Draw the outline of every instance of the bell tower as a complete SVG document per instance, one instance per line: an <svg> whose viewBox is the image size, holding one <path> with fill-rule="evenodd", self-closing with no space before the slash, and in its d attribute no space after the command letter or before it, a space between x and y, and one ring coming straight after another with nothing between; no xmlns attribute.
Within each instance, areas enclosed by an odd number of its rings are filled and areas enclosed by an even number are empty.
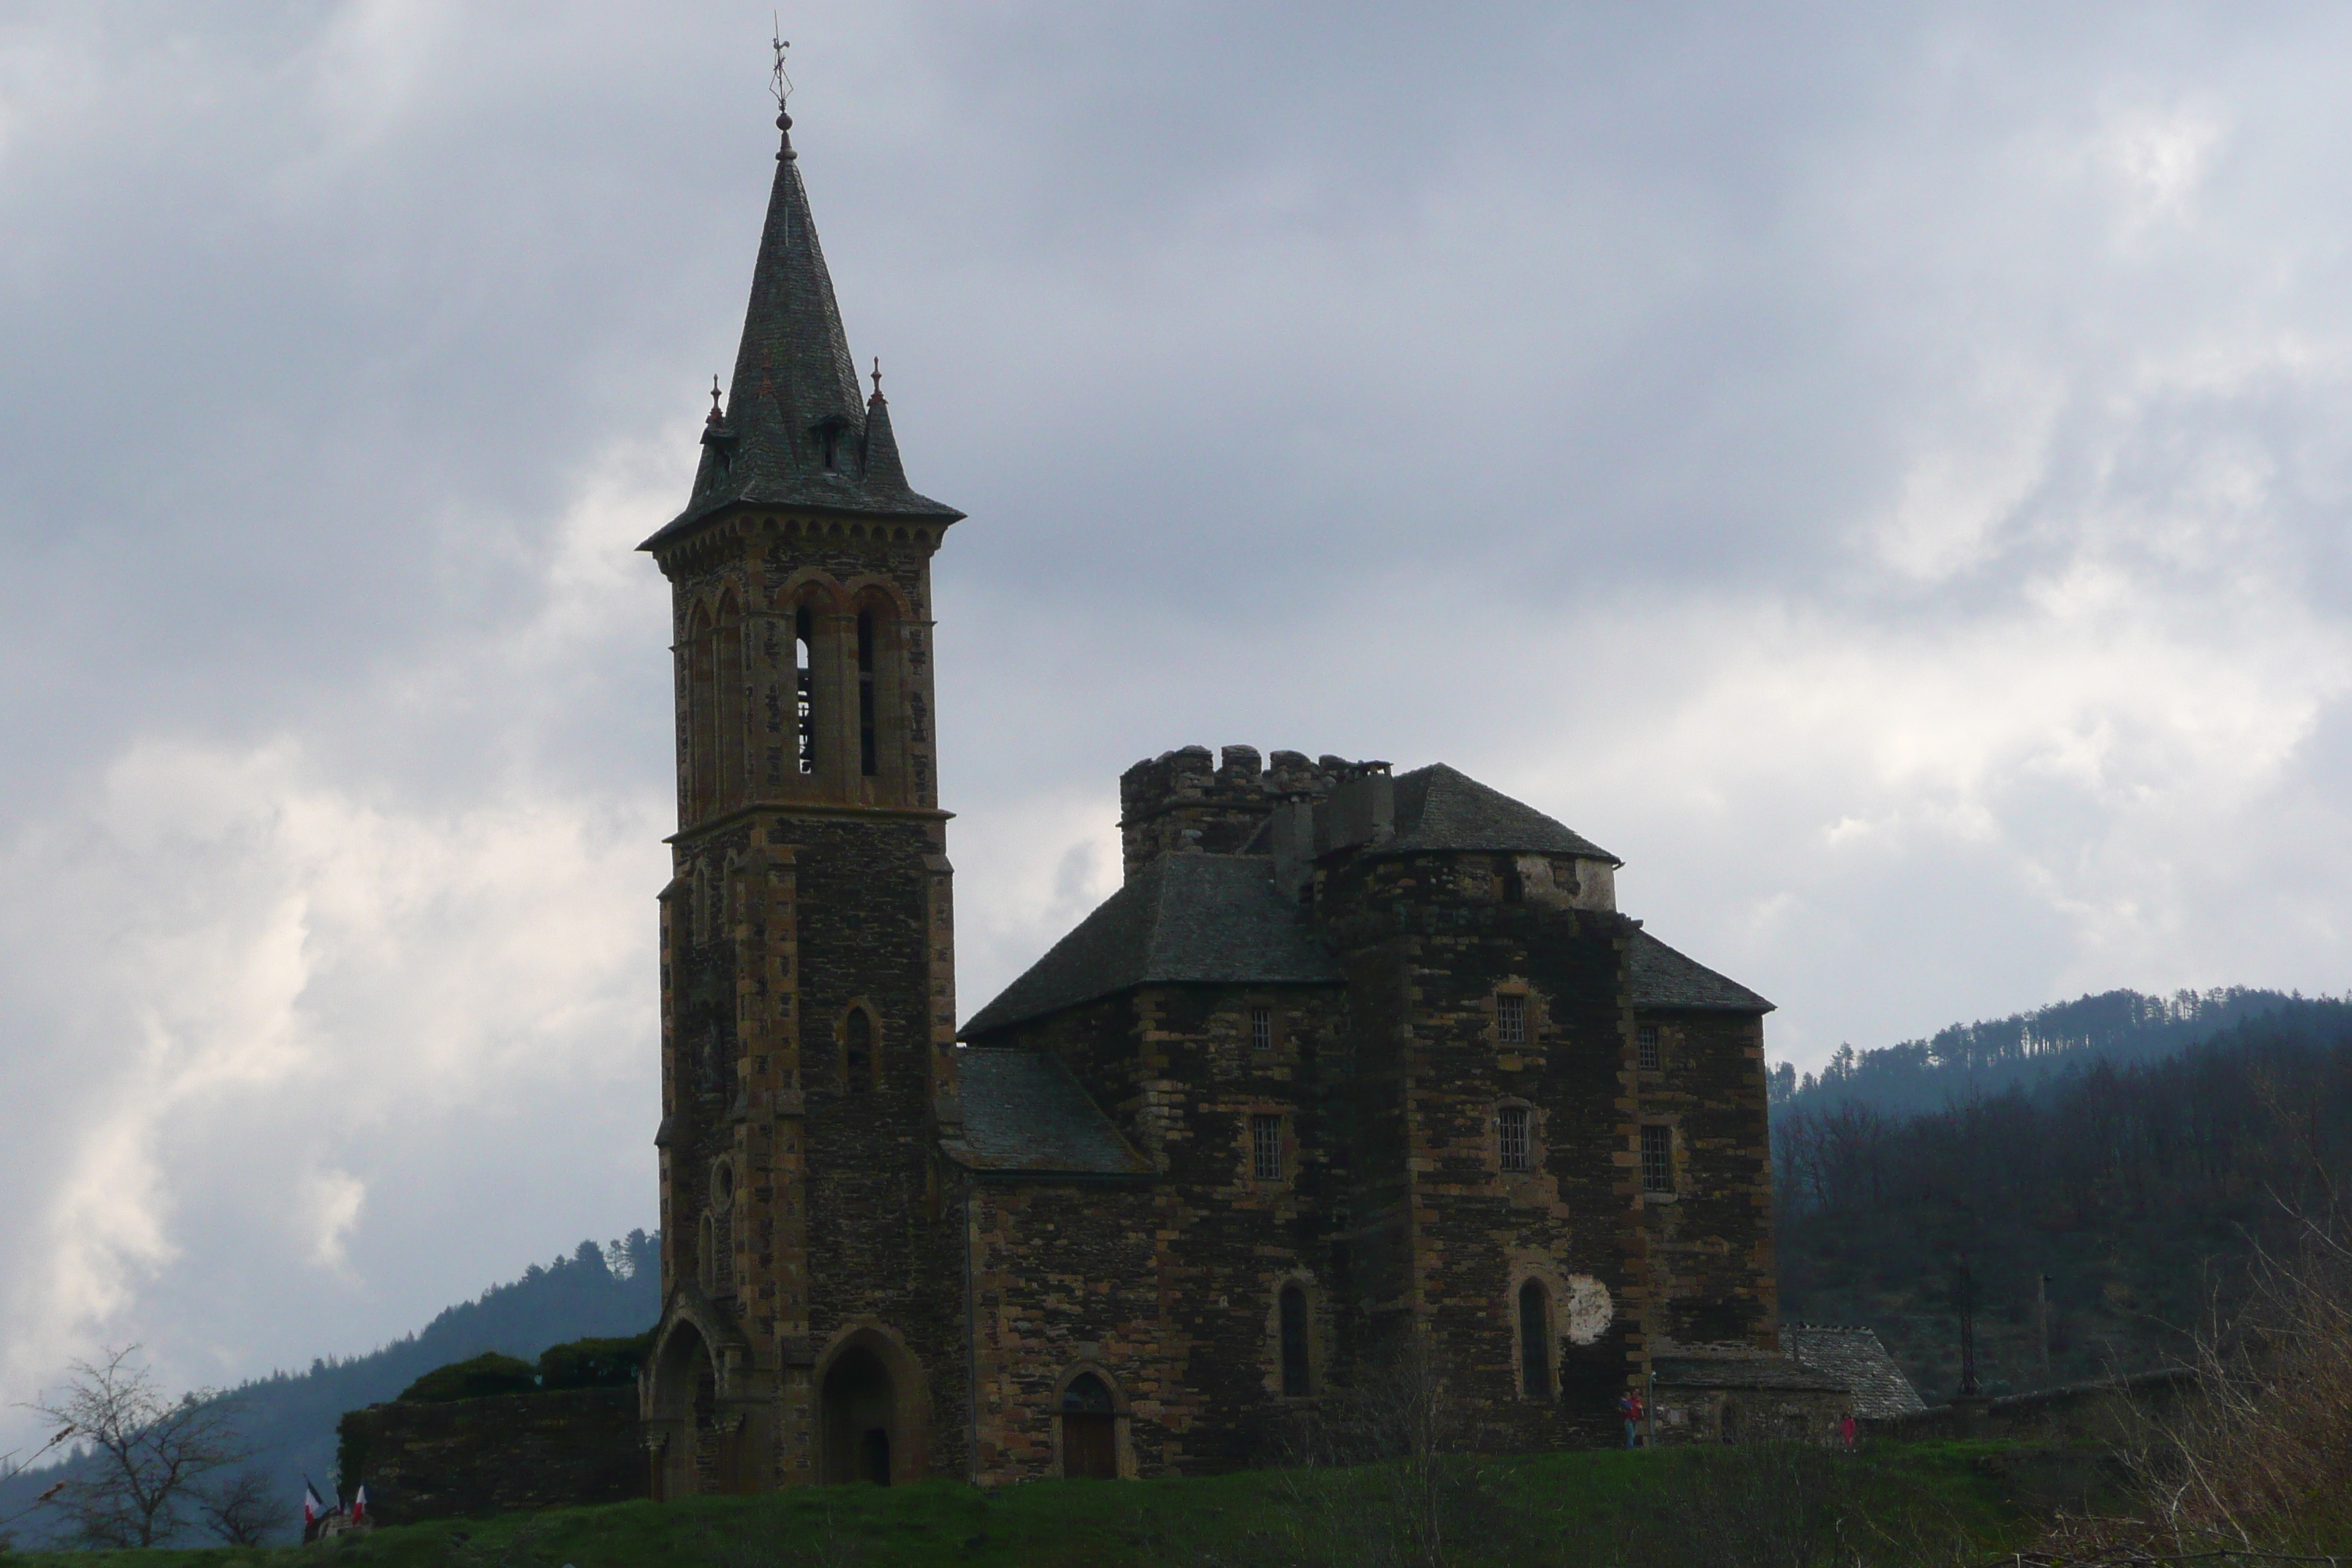
<svg viewBox="0 0 2352 1568"><path fill-rule="evenodd" d="M961 1236L938 1151L960 1128L955 1079L950 872L936 786L929 563L960 512L908 488L879 384L862 396L789 134L793 120L780 112L781 146L738 356L723 407L716 383L693 491L685 510L645 543L673 589L678 816L671 880L660 896L662 1114L658 1133L664 1313L640 1391L656 1497L966 1472Z"/></svg>

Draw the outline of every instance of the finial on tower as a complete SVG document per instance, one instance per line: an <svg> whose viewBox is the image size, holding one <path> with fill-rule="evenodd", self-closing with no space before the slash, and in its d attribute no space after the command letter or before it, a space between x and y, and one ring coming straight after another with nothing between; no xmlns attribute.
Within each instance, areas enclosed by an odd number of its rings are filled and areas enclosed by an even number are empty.
<svg viewBox="0 0 2352 1568"><path fill-rule="evenodd" d="M712 407L707 418L707 424L716 426L722 423L722 416L720 410L720 401L721 395L719 377L715 373L710 395L712 398Z"/></svg>
<svg viewBox="0 0 2352 1568"><path fill-rule="evenodd" d="M879 370L878 356L875 356L873 363L874 367L869 375L873 384L873 396L878 399L881 395L881 374Z"/></svg>
<svg viewBox="0 0 2352 1568"><path fill-rule="evenodd" d="M780 161L795 161L796 155L788 139L793 121L785 107L793 86L786 70L786 53L790 47L789 42L780 38L780 23L772 28L772 46L773 52L771 90L779 109L776 123L783 137L778 157Z"/></svg>

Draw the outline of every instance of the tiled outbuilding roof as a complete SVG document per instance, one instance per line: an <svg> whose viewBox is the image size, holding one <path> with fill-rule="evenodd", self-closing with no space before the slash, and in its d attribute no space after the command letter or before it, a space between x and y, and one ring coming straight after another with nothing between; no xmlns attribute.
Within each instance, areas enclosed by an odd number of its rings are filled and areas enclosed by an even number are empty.
<svg viewBox="0 0 2352 1568"><path fill-rule="evenodd" d="M724 420L709 425L692 497L683 511L639 548L658 549L683 536L707 517L737 503L951 520L964 514L913 491L907 483L878 385L871 398L863 397L788 132L790 117L779 117L783 136Z"/></svg>
<svg viewBox="0 0 2352 1568"><path fill-rule="evenodd" d="M1174 854L1162 857L1139 872L963 1026L967 1039L1146 984L1337 984L1342 976L1331 959L1310 940L1296 907L1278 898L1272 885L1270 860L1255 857Z"/></svg>
<svg viewBox="0 0 2352 1568"><path fill-rule="evenodd" d="M1850 1391L1858 1417L1880 1419L1916 1413L1926 1409L1923 1400L1873 1331L1866 1328L1800 1324L1783 1329L1783 1342L1791 1356L1805 1367L1836 1380Z"/></svg>
<svg viewBox="0 0 2352 1568"><path fill-rule="evenodd" d="M962 1141L948 1148L965 1167L982 1172L1139 1177L1151 1173L1151 1163L1129 1143L1059 1060L1048 1053L1005 1048L971 1047L958 1052L958 1076L963 1121Z"/></svg>
<svg viewBox="0 0 2352 1568"><path fill-rule="evenodd" d="M1775 1005L1757 994L1692 960L1643 931L1634 934L1628 950L1627 963L1633 1005L1638 1007L1752 1013L1760 1014L1775 1010Z"/></svg>
<svg viewBox="0 0 2352 1568"><path fill-rule="evenodd" d="M1831 1376L1783 1357L1658 1357L1653 1358L1652 1372L1658 1386L1696 1389L1770 1390L1795 1392L1824 1392L1843 1390L1845 1384Z"/></svg>
<svg viewBox="0 0 2352 1568"><path fill-rule="evenodd" d="M1429 850L1565 855L1623 864L1619 858L1559 822L1444 763L1434 763L1397 775L1393 783L1395 840L1381 847L1381 852Z"/></svg>

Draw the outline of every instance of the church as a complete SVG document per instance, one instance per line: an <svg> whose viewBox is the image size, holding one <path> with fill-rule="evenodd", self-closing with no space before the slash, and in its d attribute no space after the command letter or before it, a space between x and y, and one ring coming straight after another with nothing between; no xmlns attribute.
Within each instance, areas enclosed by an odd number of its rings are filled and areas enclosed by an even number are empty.
<svg viewBox="0 0 2352 1568"><path fill-rule="evenodd" d="M1621 1400L1638 1395L1653 1441L1813 1430L1843 1413L1843 1392L1781 1356L1775 1298L1763 1023L1769 1003L1663 942L1618 909L1619 858L1559 822L1449 767L1192 745L1136 764L1119 781L1125 885L958 1030L950 860L937 785L930 565L962 513L910 488L880 388L859 384L784 115L733 384L709 414L691 498L645 545L673 589L679 826L660 909L662 1318L638 1393L656 1498L845 1481L1179 1476L1264 1463L1319 1409L1408 1364L1440 1389L1467 1447L1501 1451L1622 1442Z"/></svg>

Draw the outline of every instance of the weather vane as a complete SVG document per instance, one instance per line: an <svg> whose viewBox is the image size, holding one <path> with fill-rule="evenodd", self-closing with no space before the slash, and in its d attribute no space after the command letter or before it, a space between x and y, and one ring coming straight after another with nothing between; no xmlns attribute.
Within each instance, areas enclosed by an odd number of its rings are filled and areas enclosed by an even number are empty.
<svg viewBox="0 0 2352 1568"><path fill-rule="evenodd" d="M780 110L783 109L793 86L785 68L786 52L790 47L789 42L780 38L780 24L772 13L772 45L774 54L771 89Z"/></svg>

